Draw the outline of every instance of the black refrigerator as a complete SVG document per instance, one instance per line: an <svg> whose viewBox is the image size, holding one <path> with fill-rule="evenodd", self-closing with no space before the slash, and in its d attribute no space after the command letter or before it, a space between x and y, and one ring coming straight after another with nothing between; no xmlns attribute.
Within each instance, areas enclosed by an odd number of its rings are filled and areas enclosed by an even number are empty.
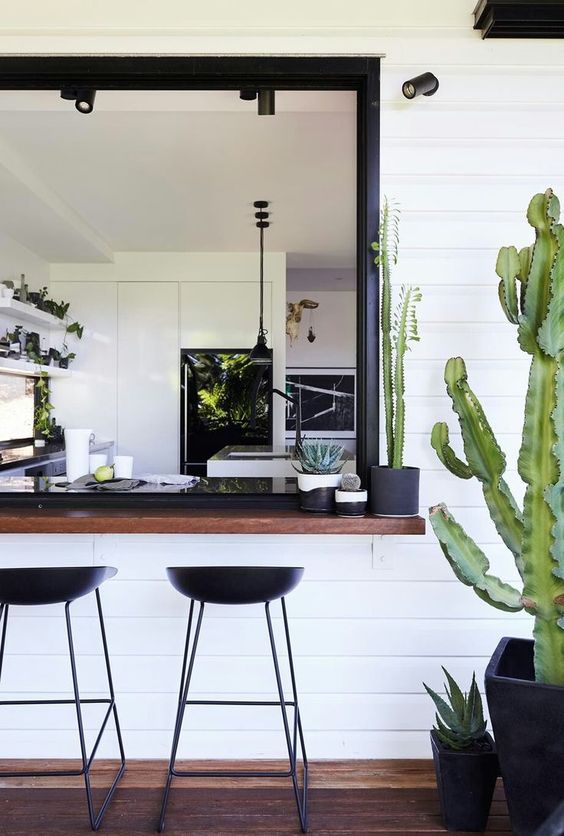
<svg viewBox="0 0 564 836"><path fill-rule="evenodd" d="M180 365L181 382L180 461L180 474L205 476L208 459L226 446L272 445L272 366L252 365L248 356L250 349L182 349Z"/></svg>

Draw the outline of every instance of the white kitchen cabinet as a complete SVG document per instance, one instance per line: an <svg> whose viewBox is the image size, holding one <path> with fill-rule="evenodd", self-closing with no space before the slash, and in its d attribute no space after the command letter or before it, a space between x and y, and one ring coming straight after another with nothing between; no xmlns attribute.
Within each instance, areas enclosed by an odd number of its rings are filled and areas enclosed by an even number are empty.
<svg viewBox="0 0 564 836"><path fill-rule="evenodd" d="M134 473L148 472L177 473L179 469L179 364L180 348L178 338L178 282L172 282L120 282L118 293L117 446L118 455L134 455Z"/></svg>
<svg viewBox="0 0 564 836"><path fill-rule="evenodd" d="M191 349L252 348L256 342L259 313L259 288L257 281L223 281L203 282L191 281L180 283L180 321L181 347ZM264 294L264 314L265 328L271 331L271 283L265 283Z"/></svg>

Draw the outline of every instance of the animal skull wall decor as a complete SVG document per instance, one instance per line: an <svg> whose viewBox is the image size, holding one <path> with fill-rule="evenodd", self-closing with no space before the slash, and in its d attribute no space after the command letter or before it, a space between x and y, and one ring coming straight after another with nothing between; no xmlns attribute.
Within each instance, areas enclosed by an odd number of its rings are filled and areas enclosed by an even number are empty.
<svg viewBox="0 0 564 836"><path fill-rule="evenodd" d="M299 336L299 326L302 318L302 314L304 309L312 310L318 308L319 303L309 299L303 299L297 303L291 302L287 302L286 333L290 340L290 347Z"/></svg>

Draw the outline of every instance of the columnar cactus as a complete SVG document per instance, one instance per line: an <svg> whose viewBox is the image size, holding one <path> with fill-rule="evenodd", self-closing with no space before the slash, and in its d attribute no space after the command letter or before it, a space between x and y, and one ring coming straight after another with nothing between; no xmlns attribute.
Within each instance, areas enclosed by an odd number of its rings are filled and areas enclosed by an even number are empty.
<svg viewBox="0 0 564 836"><path fill-rule="evenodd" d="M527 217L536 234L535 244L518 252L514 246L501 248L495 269L499 277L499 298L506 317L516 326L520 348L532 356L526 401L522 441L518 462L518 471L526 486L522 513L503 478L506 461L478 400L468 385L465 363L461 358L451 358L446 364L445 381L461 428L466 462L460 460L449 445L448 429L445 423L437 423L433 429L431 442L442 463L459 478L468 479L474 476L480 481L489 512L500 536L514 556L523 586L518 590L490 574L488 558L442 504L430 509L430 520L445 555L458 578L489 604L506 611L525 610L534 616L535 675L538 682L564 685L564 227L559 223L560 207L557 197L549 190L544 194L536 194L530 203Z"/></svg>
<svg viewBox="0 0 564 836"><path fill-rule="evenodd" d="M423 299L419 287L402 286L396 310L392 313L392 290L391 279L393 267L397 264L399 244L399 210L396 204L385 198L380 220L379 241L371 244L372 248L376 253L375 262L381 269L380 320L382 336L382 372L384 396L384 409L388 468L402 469L405 438L405 356L410 349L410 342L419 342L416 305Z"/></svg>

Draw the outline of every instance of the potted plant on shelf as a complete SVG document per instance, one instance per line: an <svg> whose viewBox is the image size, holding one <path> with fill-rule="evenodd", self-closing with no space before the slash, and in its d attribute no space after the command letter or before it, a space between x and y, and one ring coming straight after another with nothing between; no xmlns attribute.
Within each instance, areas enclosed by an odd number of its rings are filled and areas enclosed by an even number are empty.
<svg viewBox="0 0 564 836"><path fill-rule="evenodd" d="M487 724L484 718L481 698L474 674L468 694L464 694L444 666L443 671L447 679L445 686L448 702L423 683L436 708L436 725L430 733L442 819L447 830L481 832L485 830L499 769L493 738L486 730Z"/></svg>
<svg viewBox="0 0 564 836"><path fill-rule="evenodd" d="M71 303L62 301L58 303L42 294L41 305L42 303L42 309L65 322L65 329L63 337L62 346L58 354L57 362L60 368L68 368L69 364L77 356L74 352L69 351L68 340L69 335L75 335L78 340L82 340L84 326L77 321L73 321L68 312ZM43 294L45 288L40 292Z"/></svg>
<svg viewBox="0 0 564 836"><path fill-rule="evenodd" d="M36 392L36 405L34 413L34 437L36 446L43 446L53 437L53 427L50 414L54 407L50 402L49 397L49 388L48 377L46 373L41 372L35 386Z"/></svg>
<svg viewBox="0 0 564 836"><path fill-rule="evenodd" d="M371 510L373 514L389 516L413 516L419 513L419 482L420 472L418 468L404 466L403 460L405 437L405 356L410 347L410 343L419 341L416 308L422 297L418 287L402 286L396 309L392 317L392 295L391 280L392 270L398 259L399 233L399 212L396 206L385 199L381 217L378 243L373 243L372 248L377 254L375 260L381 271L381 303L382 367L387 458L387 466L371 466Z"/></svg>
<svg viewBox="0 0 564 836"><path fill-rule="evenodd" d="M345 517L360 517L366 515L367 501L367 491L361 489L361 481L359 475L352 473L346 473L342 475L340 487L336 489L335 494L336 511L337 515Z"/></svg>
<svg viewBox="0 0 564 836"><path fill-rule="evenodd" d="M294 468L298 473L298 484L301 509L305 511L325 513L335 511L335 490L341 483L341 471L344 463L343 458L344 446L331 440L317 439L305 439L295 446L295 456L299 466L292 463Z"/></svg>
<svg viewBox="0 0 564 836"><path fill-rule="evenodd" d="M534 196L528 208L527 220L535 228L536 242L518 252L514 247L502 247L497 260L500 302L508 320L517 327L519 346L532 356L518 469L526 487L522 511L503 477L506 461L479 402L468 383L465 365L461 357L448 360L444 378L461 428L466 462L459 459L449 444L448 427L442 422L433 428L432 443L442 463L459 478L468 479L475 476L481 484L488 509L499 534L515 560L523 589L517 589L489 573L489 559L442 504L430 509L430 520L444 553L458 578L486 602L509 613L524 610L534 616L534 640L502 638L486 670L486 692L513 829L516 834L533 834L562 799L564 782L564 227L559 223L560 205L552 190Z"/></svg>

